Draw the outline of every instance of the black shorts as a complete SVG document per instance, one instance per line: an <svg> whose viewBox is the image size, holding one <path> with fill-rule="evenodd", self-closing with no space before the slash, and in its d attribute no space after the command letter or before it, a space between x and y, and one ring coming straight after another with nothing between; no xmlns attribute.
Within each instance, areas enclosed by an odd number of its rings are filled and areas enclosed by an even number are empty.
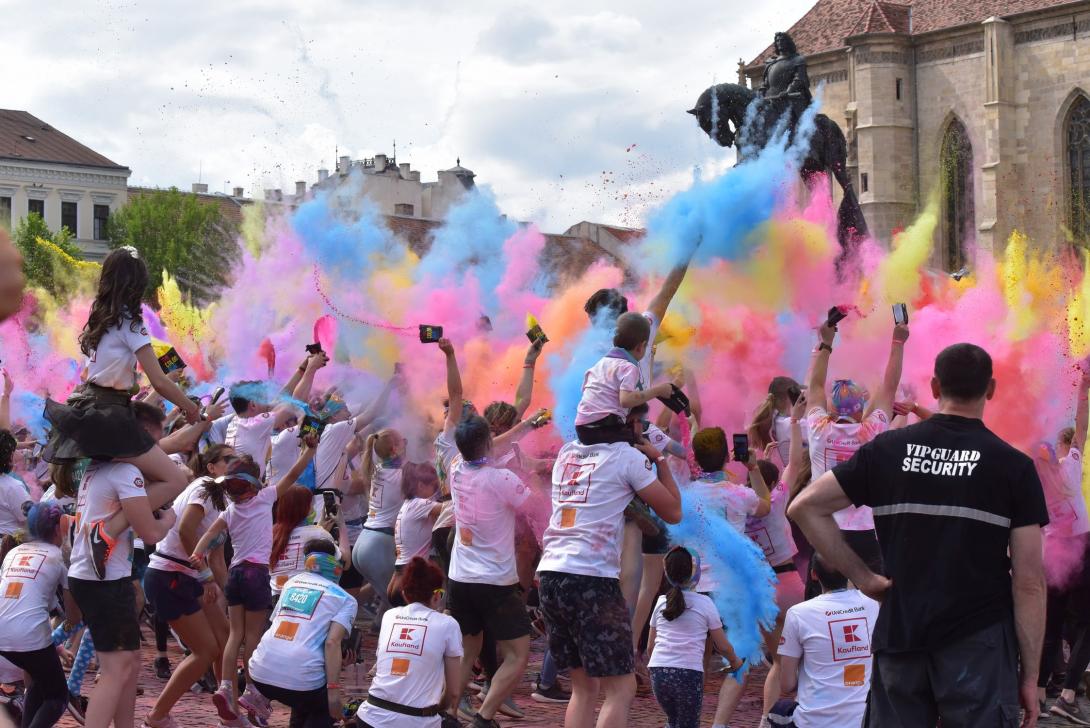
<svg viewBox="0 0 1090 728"><path fill-rule="evenodd" d="M224 592L229 607L236 606L243 606L246 611L257 612L270 610L272 606L272 597L269 567L251 562L243 562L230 568Z"/></svg>
<svg viewBox="0 0 1090 728"><path fill-rule="evenodd" d="M83 616L83 622L92 634L96 651L104 652L137 651L140 647L140 630L135 608L135 594L131 579L122 579L106 581L86 580L69 577L69 589Z"/></svg>
<svg viewBox="0 0 1090 728"><path fill-rule="evenodd" d="M339 582L339 586L345 590L349 590L361 588L364 583L364 577L355 567L351 559L351 555L349 552L347 566L342 573Z"/></svg>
<svg viewBox="0 0 1090 728"><path fill-rule="evenodd" d="M202 609L201 600L204 590L202 584L195 578L183 573L149 568L146 573L143 581L146 598L156 617L165 622L170 623L182 617L197 613Z"/></svg>
<svg viewBox="0 0 1090 728"><path fill-rule="evenodd" d="M626 675L634 671L634 661L630 618L618 579L542 571L539 575L541 610L548 628L549 650L559 669L583 668L589 677L609 677Z"/></svg>
<svg viewBox="0 0 1090 728"><path fill-rule="evenodd" d="M481 633L487 624L490 633L498 641L514 640L531 634L530 622L522 596L522 589L518 584L506 586L460 582L450 579L448 585L448 608L450 613L458 622L463 635L475 635Z"/></svg>
<svg viewBox="0 0 1090 728"><path fill-rule="evenodd" d="M643 535L642 542L641 552L645 555L665 555L671 548L665 523L657 516L652 512L649 517L658 526L659 530L658 534L653 536Z"/></svg>

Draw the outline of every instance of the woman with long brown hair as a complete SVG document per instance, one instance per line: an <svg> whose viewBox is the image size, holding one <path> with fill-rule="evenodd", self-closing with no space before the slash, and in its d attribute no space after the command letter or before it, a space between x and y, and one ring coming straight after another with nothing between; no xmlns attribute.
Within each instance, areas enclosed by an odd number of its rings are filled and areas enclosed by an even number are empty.
<svg viewBox="0 0 1090 728"><path fill-rule="evenodd" d="M344 562L348 560L350 552L342 511L337 507L336 520L337 541L324 527L308 522L308 517L314 509L314 497L310 490L300 485L292 485L276 502L273 526L273 542L270 561L270 582L274 600L278 598L283 586L291 577L306 571L303 545L312 540L325 540L337 545L339 549L338 557Z"/></svg>

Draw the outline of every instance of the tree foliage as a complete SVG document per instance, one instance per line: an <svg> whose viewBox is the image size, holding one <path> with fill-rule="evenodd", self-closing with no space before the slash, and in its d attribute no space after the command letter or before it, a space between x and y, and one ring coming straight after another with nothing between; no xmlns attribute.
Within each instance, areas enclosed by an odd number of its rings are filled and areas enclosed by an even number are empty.
<svg viewBox="0 0 1090 728"><path fill-rule="evenodd" d="M82 254L79 248L72 240L72 235L66 227L55 233L51 232L42 217L36 213L30 213L20 221L13 234L14 242L24 257L24 273L30 286L43 288L53 295L63 294L69 278L66 274L72 266L73 260L78 261Z"/></svg>
<svg viewBox="0 0 1090 728"><path fill-rule="evenodd" d="M107 235L109 245L113 248L128 245L135 247L146 262L149 270L149 285L145 297L154 301L155 293L162 283L164 270L176 280L182 292L196 303L203 304L213 300L221 288L228 282L230 273L240 254L233 231L218 205L202 201L194 195L182 193L176 188L141 193L132 197L126 205L110 216Z"/></svg>

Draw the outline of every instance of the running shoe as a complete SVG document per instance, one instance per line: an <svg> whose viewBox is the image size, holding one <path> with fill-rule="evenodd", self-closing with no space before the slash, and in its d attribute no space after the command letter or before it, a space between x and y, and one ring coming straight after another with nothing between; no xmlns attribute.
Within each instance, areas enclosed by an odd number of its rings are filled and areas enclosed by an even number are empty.
<svg viewBox="0 0 1090 728"><path fill-rule="evenodd" d="M178 724L169 713L165 718L157 720L150 719L150 716L146 716L143 722L143 728L181 728L179 724Z"/></svg>
<svg viewBox="0 0 1090 728"><path fill-rule="evenodd" d="M231 720L225 720L221 719L220 724L220 728L257 728L244 716L240 716Z"/></svg>
<svg viewBox="0 0 1090 728"><path fill-rule="evenodd" d="M247 687L239 699L239 706L251 714L249 715L251 722L255 722L255 717L257 723L267 723L271 715L272 707L270 702L255 689L251 685Z"/></svg>
<svg viewBox="0 0 1090 728"><path fill-rule="evenodd" d="M484 718L478 714L474 714L473 719L472 728L501 728L500 724L494 719L488 719Z"/></svg>
<svg viewBox="0 0 1090 728"><path fill-rule="evenodd" d="M93 568L97 577L103 581L106 577L106 565L116 545L116 539L107 535L105 522L99 521L91 525L89 537Z"/></svg>
<svg viewBox="0 0 1090 728"><path fill-rule="evenodd" d="M525 713L515 702L513 696L509 696L498 708L498 712L506 716L514 718L521 718L525 717Z"/></svg>
<svg viewBox="0 0 1090 728"><path fill-rule="evenodd" d="M240 717L234 704L233 697L230 686L230 682L226 684L220 685L212 697L212 701L221 720L227 722L236 720Z"/></svg>
<svg viewBox="0 0 1090 728"><path fill-rule="evenodd" d="M531 697L535 702L546 703L565 704L570 701L571 694L556 684L548 688L543 688L540 684L536 684Z"/></svg>
<svg viewBox="0 0 1090 728"><path fill-rule="evenodd" d="M88 698L80 695L70 693L68 698L67 709L70 715L81 725L85 725L85 716L88 702Z"/></svg>
<svg viewBox="0 0 1090 728"><path fill-rule="evenodd" d="M154 667L157 678L163 680L169 680L171 676L171 667L168 658L164 656L155 657Z"/></svg>
<svg viewBox="0 0 1090 728"><path fill-rule="evenodd" d="M1049 711L1053 714L1061 716L1078 725L1090 726L1090 720L1087 719L1087 713L1078 706L1076 701L1067 701L1061 695L1053 704Z"/></svg>

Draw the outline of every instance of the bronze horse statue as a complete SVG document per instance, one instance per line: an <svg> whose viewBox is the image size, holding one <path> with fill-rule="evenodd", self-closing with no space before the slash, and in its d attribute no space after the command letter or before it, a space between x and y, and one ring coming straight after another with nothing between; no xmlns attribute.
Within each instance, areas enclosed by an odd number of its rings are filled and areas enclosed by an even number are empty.
<svg viewBox="0 0 1090 728"><path fill-rule="evenodd" d="M737 143L740 164L767 144L778 118L769 119L770 113L757 113L750 125L746 124L746 111L760 94L746 86L725 83L710 87L701 94L695 107L687 112L696 116L701 129L722 146L731 147ZM815 128L809 142L809 147L800 170L801 177L809 187L817 173L825 173L836 179L843 191L843 198L838 211L838 240L845 254L867 235L867 226L846 169L847 151L846 140L838 125L822 113L815 118ZM768 104L771 100L762 99L758 103Z"/></svg>

